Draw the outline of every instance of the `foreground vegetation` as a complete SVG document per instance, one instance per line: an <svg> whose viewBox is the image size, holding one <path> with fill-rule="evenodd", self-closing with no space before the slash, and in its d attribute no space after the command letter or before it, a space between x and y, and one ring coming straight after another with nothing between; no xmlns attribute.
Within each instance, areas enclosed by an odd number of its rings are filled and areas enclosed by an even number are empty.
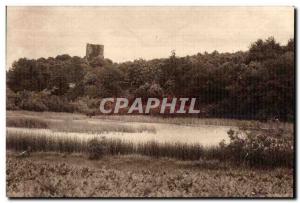
<svg viewBox="0 0 300 203"><path fill-rule="evenodd" d="M99 116L87 119L86 115L76 114L45 112L41 113L33 112L16 111L7 113L7 133L6 137L7 157L7 196L12 197L293 197L293 169L294 147L293 125L286 123L266 123L246 121L213 119L181 118L169 118L138 116ZM156 134L156 129L142 124L154 122L175 124L189 126L199 126L205 124L216 124L234 126L240 126L228 131L229 140L216 146L205 147L199 144L144 142L135 143L119 139L105 138L105 132L135 133L140 135L143 130ZM125 122L141 122L141 125L125 125ZM104 122L92 123L91 121L103 120ZM78 133L85 136L73 136ZM123 118L124 124L119 121Z"/></svg>
<svg viewBox="0 0 300 203"><path fill-rule="evenodd" d="M113 138L105 138L105 133L113 132L138 133L145 131L153 133L157 133L155 127L143 126L135 126L125 125L117 123L113 124L109 123L94 124L77 122L69 120L61 121L37 118L38 117L18 117L12 113L7 119L7 126L25 128L38 128L51 129L51 134L41 129L36 131L24 130L18 131L7 129L7 134L6 143L7 149L22 151L29 149L33 152L50 152L73 153L81 153L86 154L92 159L99 159L106 155L117 155L136 154L145 155L153 157L164 157L175 158L181 160L197 160L201 159L210 160L215 160L233 163L237 165L243 165L255 167L292 167L294 154L294 141L293 130L290 125L272 123L261 125L258 122L254 130L249 124L242 128L228 131L229 141L220 142L219 146L215 146L205 147L197 143L193 144L179 143L160 143L153 141L133 143L132 141ZM83 137L67 134L63 135L59 132L66 132L85 133Z"/></svg>
<svg viewBox="0 0 300 203"><path fill-rule="evenodd" d="M252 137L248 135L240 137L236 135L231 135L235 132L230 131L231 139L229 144L222 143L218 146L214 147L204 147L198 144L166 143L158 143L154 141L142 143L135 143L118 139L108 139L96 137L91 139L80 139L76 137L70 137L41 134L32 134L24 132L7 132L7 149L11 149L19 151L29 150L36 152L46 152L77 153L81 153L88 154L91 159L98 159L105 155L132 154L139 154L154 157L168 157L183 160L197 160L201 159L210 160L217 160L225 162L232 162L239 165L247 165L259 167L282 166L292 167L294 151L292 138L286 137L268 137L270 134L257 134Z"/></svg>
<svg viewBox="0 0 300 203"><path fill-rule="evenodd" d="M107 156L100 160L94 161L90 161L81 155L72 155L64 156L54 153L35 153L31 156L23 159L17 158L15 153L7 151L7 196L12 197L293 197L293 169L281 168L269 170L243 168L227 165L221 162L200 160L191 162L162 158L157 159L148 157L134 155L126 156Z"/></svg>

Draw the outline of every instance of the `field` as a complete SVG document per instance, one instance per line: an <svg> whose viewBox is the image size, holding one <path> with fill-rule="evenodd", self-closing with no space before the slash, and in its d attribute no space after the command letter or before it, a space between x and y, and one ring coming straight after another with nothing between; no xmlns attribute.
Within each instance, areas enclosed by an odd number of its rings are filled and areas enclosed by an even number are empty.
<svg viewBox="0 0 300 203"><path fill-rule="evenodd" d="M36 153L29 158L21 159L15 158L16 153L11 152L7 152L7 195L10 197L293 197L293 173L292 169L280 168L272 170L248 169L239 168L216 162L188 161L179 161L174 159L158 158L158 159L142 156L135 155L121 156L109 156L97 161L92 161L80 155L72 155L64 156L60 154L46 153Z"/></svg>
<svg viewBox="0 0 300 203"><path fill-rule="evenodd" d="M293 197L293 125L289 123L262 123L255 121L248 121L216 119L180 118L170 118L139 116L98 116L89 118L81 114L57 113L43 112L7 111L7 196L12 197L138 197Z"/></svg>

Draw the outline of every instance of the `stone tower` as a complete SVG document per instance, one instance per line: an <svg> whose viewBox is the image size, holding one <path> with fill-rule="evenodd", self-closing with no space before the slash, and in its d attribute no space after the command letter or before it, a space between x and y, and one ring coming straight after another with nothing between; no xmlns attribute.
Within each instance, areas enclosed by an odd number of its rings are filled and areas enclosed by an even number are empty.
<svg viewBox="0 0 300 203"><path fill-rule="evenodd" d="M89 60L96 57L104 58L104 45L92 44L87 43L86 48L86 59Z"/></svg>

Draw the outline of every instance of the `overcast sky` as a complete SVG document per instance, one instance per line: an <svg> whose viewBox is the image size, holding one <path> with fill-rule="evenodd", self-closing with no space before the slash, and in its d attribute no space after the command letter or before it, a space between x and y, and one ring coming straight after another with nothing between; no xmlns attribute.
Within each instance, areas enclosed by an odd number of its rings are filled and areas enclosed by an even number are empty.
<svg viewBox="0 0 300 203"><path fill-rule="evenodd" d="M288 40L294 36L294 15L292 7L7 7L7 68L11 66L12 62L22 57L33 58L56 56L60 54L66 54L84 57L86 43L104 44L104 58L109 58L116 62L119 62L141 58L148 59L166 57L170 55L171 50L175 50L178 56L192 55L204 51L211 52L215 50L222 52L232 52L240 50L246 50L250 44L260 38L265 39L270 36L274 36L276 40L282 44L286 44Z"/></svg>

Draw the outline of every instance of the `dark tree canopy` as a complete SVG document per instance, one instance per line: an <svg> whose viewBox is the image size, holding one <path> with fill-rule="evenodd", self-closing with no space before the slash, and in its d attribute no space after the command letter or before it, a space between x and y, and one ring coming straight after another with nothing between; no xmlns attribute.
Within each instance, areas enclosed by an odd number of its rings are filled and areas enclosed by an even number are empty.
<svg viewBox="0 0 300 203"><path fill-rule="evenodd" d="M34 101L33 103L40 103L37 109L52 110L44 100L52 101L51 105L60 105L61 111L75 110L69 106L74 103L80 104L80 108L97 108L98 101L104 97L125 97L129 98L140 97L144 98L153 97L196 97L199 107L206 116L213 117L252 119L268 119L276 116L283 120L292 120L294 115L294 102L295 98L294 85L294 39L289 40L286 45L280 45L273 37L264 40L260 39L251 44L248 51L231 53L220 53L216 51L209 53L199 53L193 56L177 57L175 51L171 52L169 58L146 60L141 59L122 63L114 63L108 59L97 59L89 61L76 56L72 57L66 54L55 57L41 58L37 60L22 58L13 63L7 74L7 84L9 95L14 95L8 104L9 108L17 107L21 109L34 110L36 108L19 101L25 99ZM55 111L60 111L56 107ZM86 101L95 101L90 103Z"/></svg>

